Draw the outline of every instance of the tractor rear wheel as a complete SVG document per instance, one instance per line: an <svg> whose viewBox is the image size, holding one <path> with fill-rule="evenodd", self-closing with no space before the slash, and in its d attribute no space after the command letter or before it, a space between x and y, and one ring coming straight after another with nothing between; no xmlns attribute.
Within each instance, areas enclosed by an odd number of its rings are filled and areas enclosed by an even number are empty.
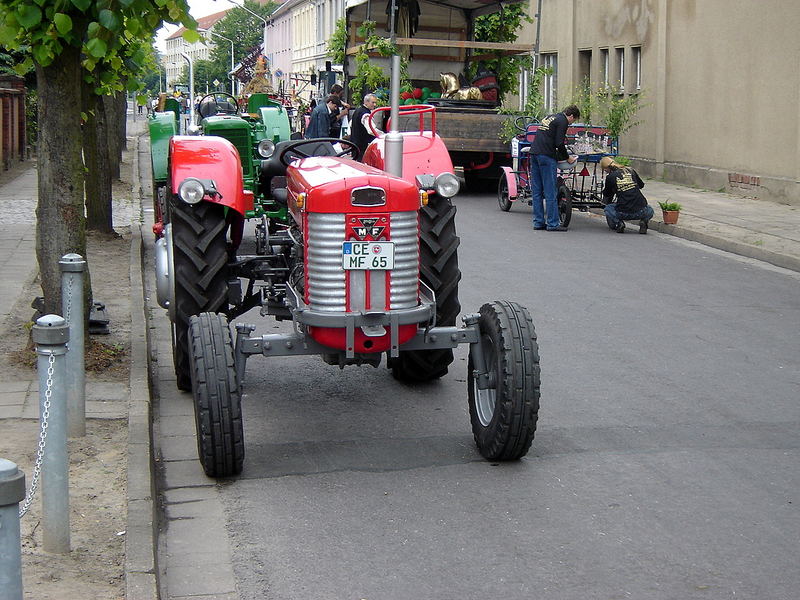
<svg viewBox="0 0 800 600"><path fill-rule="evenodd" d="M177 199L173 199L170 209L170 220L172 228L174 296L175 300L173 330L173 356L178 389L187 391L191 389L188 347L188 331L190 318L202 312L226 312L228 299L227 278L227 267L228 257L226 239L226 223L223 206L208 202L201 202L195 205L188 205Z"/></svg>
<svg viewBox="0 0 800 600"><path fill-rule="evenodd" d="M198 455L206 475L210 477L226 477L238 474L242 471L244 456L244 439L241 406L241 396L233 356L233 346L227 319L224 315L208 313L192 316L189 330L191 373L198 451Z"/></svg>
<svg viewBox="0 0 800 600"><path fill-rule="evenodd" d="M422 281L434 291L436 298L436 324L442 326L454 326L461 307L458 298L458 285L461 275L458 265L458 248L460 241L456 234L455 223L456 209L448 198L437 197L420 210L420 273ZM394 377L400 381L411 382L423 382L439 378L446 374L453 357L453 349L401 351L399 357L389 359L388 363Z"/></svg>
<svg viewBox="0 0 800 600"><path fill-rule="evenodd" d="M479 318L480 342L489 379L487 389L479 389L477 379L474 373L473 356L471 351L468 363L468 393L470 417L474 438L480 453L489 460L509 461L519 459L528 452L534 437L538 418L540 387L540 372L538 348L534 326L527 309L514 302L496 301L482 305Z"/></svg>

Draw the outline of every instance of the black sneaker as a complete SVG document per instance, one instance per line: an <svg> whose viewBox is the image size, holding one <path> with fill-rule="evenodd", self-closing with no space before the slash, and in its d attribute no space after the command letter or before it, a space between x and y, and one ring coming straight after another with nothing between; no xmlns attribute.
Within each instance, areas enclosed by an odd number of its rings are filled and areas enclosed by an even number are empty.
<svg viewBox="0 0 800 600"><path fill-rule="evenodd" d="M615 230L618 233L624 233L625 229L625 225L624 221L620 221Z"/></svg>
<svg viewBox="0 0 800 600"><path fill-rule="evenodd" d="M648 220L642 218L639 222L639 234L647 234L648 228Z"/></svg>
<svg viewBox="0 0 800 600"><path fill-rule="evenodd" d="M547 231L561 231L563 232L568 231L568 228L561 225L557 226L559 227L551 228L547 228Z"/></svg>

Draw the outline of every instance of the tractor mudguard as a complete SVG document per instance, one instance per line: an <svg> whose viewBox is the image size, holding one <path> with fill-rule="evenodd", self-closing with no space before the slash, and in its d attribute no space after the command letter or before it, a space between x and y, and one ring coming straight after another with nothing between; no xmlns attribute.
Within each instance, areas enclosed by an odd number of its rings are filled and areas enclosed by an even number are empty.
<svg viewBox="0 0 800 600"><path fill-rule="evenodd" d="M502 170L501 177L505 178L507 183L508 189L509 198L514 199L518 196L517 179L512 168L507 166L502 166L501 169Z"/></svg>
<svg viewBox="0 0 800 600"><path fill-rule="evenodd" d="M153 177L153 181L158 184L167 182L169 147L169 139L178 134L177 124L174 113L170 112L155 112L148 122L151 151L151 160Z"/></svg>
<svg viewBox="0 0 800 600"><path fill-rule="evenodd" d="M212 179L219 194L213 198L207 196L206 200L228 207L242 215L254 209L254 200L252 192L244 190L242 168L238 152L233 144L224 138L213 136L174 136L170 142L170 178L173 194L177 194L180 184L187 178L192 177L203 180Z"/></svg>

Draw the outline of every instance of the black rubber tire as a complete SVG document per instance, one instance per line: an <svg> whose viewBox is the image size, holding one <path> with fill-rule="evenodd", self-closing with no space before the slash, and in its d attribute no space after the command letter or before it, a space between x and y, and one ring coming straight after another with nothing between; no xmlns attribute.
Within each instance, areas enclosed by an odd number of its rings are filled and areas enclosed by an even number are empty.
<svg viewBox="0 0 800 600"><path fill-rule="evenodd" d="M198 451L198 457L207 476L216 478L237 475L242 471L244 458L244 440L240 390L234 363L232 341L227 319L224 315L213 313L203 313L192 317L189 331L191 372Z"/></svg>
<svg viewBox="0 0 800 600"><path fill-rule="evenodd" d="M190 318L203 312L225 312L227 308L228 293L227 284L227 268L228 256L226 238L226 224L223 206L203 201L193 206L173 197L170 208L170 221L172 229L175 293L175 313L173 345L173 357L178 390L191 391L190 370L188 348L188 330Z"/></svg>
<svg viewBox="0 0 800 600"><path fill-rule="evenodd" d="M468 362L468 393L470 417L474 438L481 455L490 460L505 461L516 460L527 454L535 435L538 416L540 392L540 375L539 356L535 330L529 313L525 307L513 302L497 301L481 306L479 323L481 342L490 377L490 389L478 391L471 352Z"/></svg>
<svg viewBox="0 0 800 600"><path fill-rule="evenodd" d="M420 210L420 276L423 282L433 290L436 296L437 313L436 324L442 326L454 326L461 308L458 298L458 284L461 278L461 273L458 266L458 247L461 241L456 234L455 220L456 209L448 198L436 197L428 204ZM453 349L448 349L401 351L399 357L389 359L388 363L396 380L407 382L422 382L434 380L444 376L453 360Z"/></svg>
<svg viewBox="0 0 800 600"><path fill-rule="evenodd" d="M570 191L565 185L561 185L558 190L557 198L560 224L564 227L568 227L571 220L572 212L572 200Z"/></svg>
<svg viewBox="0 0 800 600"><path fill-rule="evenodd" d="M507 178L504 172L499 179L497 196L498 194L498 201L499 207L502 211L507 212L511 209L512 202L509 196L509 188Z"/></svg>

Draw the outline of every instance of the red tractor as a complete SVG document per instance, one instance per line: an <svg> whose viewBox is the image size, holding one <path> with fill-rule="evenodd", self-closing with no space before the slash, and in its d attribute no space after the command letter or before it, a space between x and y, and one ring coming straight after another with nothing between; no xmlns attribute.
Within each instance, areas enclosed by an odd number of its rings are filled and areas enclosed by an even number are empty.
<svg viewBox="0 0 800 600"><path fill-rule="evenodd" d="M489 460L512 460L525 456L534 438L539 406L539 359L534 327L527 309L513 302L499 301L484 304L477 313L462 316L463 326L457 326L459 272L454 207L449 198L459 190L446 149L435 132L422 131L402 133L392 132L373 141L366 153L368 164L357 162L358 148L346 140L323 139L278 142L273 155L261 163L260 180L289 211L289 226L276 228L264 222L256 229L255 254L243 254L239 224L250 200L242 188L234 146L220 138L173 138L173 155L186 158L171 170L170 216L161 269L174 329L174 354L179 383L187 374L194 399L199 457L207 475L220 478L240 473L245 453L240 394L248 356L274 356L319 354L326 363L339 366L369 364L377 367L384 355L394 377L407 382L429 381L446 375L457 344L470 343L468 396L472 428L479 451ZM228 320L258 306L262 315L293 322L292 332L254 335L254 325L238 324L232 338ZM436 171L446 156L449 170Z"/></svg>

